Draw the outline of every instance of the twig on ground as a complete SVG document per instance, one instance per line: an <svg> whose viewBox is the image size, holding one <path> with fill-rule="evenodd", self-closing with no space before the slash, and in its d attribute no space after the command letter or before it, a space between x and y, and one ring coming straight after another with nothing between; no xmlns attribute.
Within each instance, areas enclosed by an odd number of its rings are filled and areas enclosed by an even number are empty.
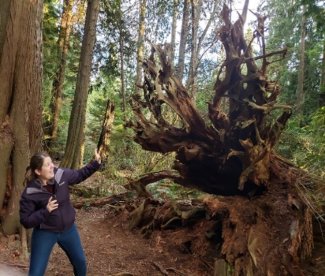
<svg viewBox="0 0 325 276"><path fill-rule="evenodd" d="M169 273L157 263L155 262L151 262L152 265L160 271L163 275L168 276L169 276Z"/></svg>

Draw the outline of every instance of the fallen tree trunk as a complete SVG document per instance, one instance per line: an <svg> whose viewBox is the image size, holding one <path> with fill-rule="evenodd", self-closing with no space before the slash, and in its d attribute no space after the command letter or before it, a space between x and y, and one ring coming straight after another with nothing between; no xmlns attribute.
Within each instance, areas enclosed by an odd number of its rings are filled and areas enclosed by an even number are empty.
<svg viewBox="0 0 325 276"><path fill-rule="evenodd" d="M174 168L180 175L173 180L186 187L193 187L210 194L226 196L205 201L211 216L217 218L220 231L221 256L235 268L235 275L298 275L302 273L300 266L301 261L310 254L313 246L312 231L312 214L315 210L298 188L307 179L302 172L276 154L274 148L291 114L291 108L276 101L281 90L275 81L269 80L266 74L268 66L276 56L284 56L286 49L266 54L263 33L260 29L254 32L254 38L262 39L262 56L254 57L251 48L252 40L248 43L244 40L243 27L247 12L248 1L246 0L243 12L237 21L233 24L230 19L230 10L225 5L221 14L224 24L219 31L218 35L225 49L226 57L217 77L213 101L208 106L210 122L205 122L197 110L193 101L173 72L167 46L153 45L151 56L143 63L145 74L142 98L138 93L134 96L132 106L136 119L129 124L135 132L135 141L141 145L143 149L162 153L175 152ZM155 212L150 208L145 207L151 202L148 198L133 214L132 227L142 225L145 218ZM171 110L179 116L179 123L175 125L167 120L166 110ZM228 110L222 110L220 103L223 98L228 102ZM283 111L277 118L273 111L279 109ZM260 68L254 61L262 59ZM259 28L263 27L264 20L260 20ZM157 223L148 225L147 229L151 229Z"/></svg>

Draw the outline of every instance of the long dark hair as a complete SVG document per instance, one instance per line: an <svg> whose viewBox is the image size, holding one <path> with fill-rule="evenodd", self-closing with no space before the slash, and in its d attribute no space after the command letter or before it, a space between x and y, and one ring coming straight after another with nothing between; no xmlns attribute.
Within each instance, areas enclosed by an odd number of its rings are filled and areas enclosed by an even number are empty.
<svg viewBox="0 0 325 276"><path fill-rule="evenodd" d="M36 169L41 170L42 166L43 166L44 160L46 157L50 157L48 153L44 152L40 152L35 154L31 157L29 166L26 169L24 184L25 185L30 181L37 178L38 177L35 172Z"/></svg>

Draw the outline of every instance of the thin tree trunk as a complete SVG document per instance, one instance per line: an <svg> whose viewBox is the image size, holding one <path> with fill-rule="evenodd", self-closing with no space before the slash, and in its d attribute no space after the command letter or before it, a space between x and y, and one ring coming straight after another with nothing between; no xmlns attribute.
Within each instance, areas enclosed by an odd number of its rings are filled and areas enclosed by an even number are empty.
<svg viewBox="0 0 325 276"><path fill-rule="evenodd" d="M125 112L126 110L126 105L125 80L124 63L124 49L123 51L124 45L124 41L123 37L120 37L120 46L121 48L120 53L121 71L121 86L122 104L122 111Z"/></svg>
<svg viewBox="0 0 325 276"><path fill-rule="evenodd" d="M324 39L323 48L322 66L321 73L320 90L319 106L321 107L325 106L325 41Z"/></svg>
<svg viewBox="0 0 325 276"><path fill-rule="evenodd" d="M146 0L140 0L140 4L139 25L138 35L137 50L137 59L136 80L136 84L135 89L138 93L139 89L138 85L140 85L142 81L142 64L144 57L144 46L145 26L145 22L146 4Z"/></svg>
<svg viewBox="0 0 325 276"><path fill-rule="evenodd" d="M68 135L65 154L61 163L62 166L70 168L78 168L82 161L81 158L81 147L84 140L84 135L85 117L90 77L92 60L92 56L96 35L96 25L99 12L99 0L89 0L87 8L84 34L82 46L77 81L75 95L70 119Z"/></svg>
<svg viewBox="0 0 325 276"><path fill-rule="evenodd" d="M306 18L305 16L306 8L304 4L303 8L301 20L301 29L300 50L300 57L299 64L298 79L296 97L296 112L300 114L303 114L304 95L304 86L305 66L305 48L306 28Z"/></svg>
<svg viewBox="0 0 325 276"><path fill-rule="evenodd" d="M108 156L108 149L110 142L110 137L113 123L114 119L114 108L115 110L114 103L113 105L109 99L107 103L105 115L103 122L100 136L97 147L99 153L103 163L104 162L105 162Z"/></svg>
<svg viewBox="0 0 325 276"><path fill-rule="evenodd" d="M57 71L55 77L53 81L52 91L53 99L52 97L51 107L52 119L49 123L49 130L45 131L49 137L48 137L50 142L48 146L57 139L58 123L62 105L62 93L65 75L66 63L67 55L69 47L70 33L71 33L73 12L72 12L74 0L64 0L64 4L60 28L60 33L58 41L58 54L59 62Z"/></svg>
<svg viewBox="0 0 325 276"><path fill-rule="evenodd" d="M172 19L171 36L171 62L172 70L174 70L175 56L176 35L177 21L178 12L179 0L174 0L173 3L173 14Z"/></svg>
<svg viewBox="0 0 325 276"><path fill-rule="evenodd" d="M215 16L217 12L218 3L214 1L214 7L210 15L210 17L200 37L198 37L198 33L197 31L199 27L200 21L199 23L202 4L202 0L191 0L192 6L192 37L191 58L189 74L187 83L187 87L192 96L195 97L197 90L197 72L201 59L203 55L199 58L199 54L201 51L202 45L204 40L213 20L215 20ZM213 43L215 42L211 42L211 44Z"/></svg>
<svg viewBox="0 0 325 276"><path fill-rule="evenodd" d="M0 146L1 153L0 164L0 201L2 210L1 219L2 230L8 234L18 233L20 228L19 217L19 200L23 185L25 170L31 154L40 149L42 135L41 120L42 112L41 108L42 62L41 56L42 35L41 30L42 6L42 0L36 1L19 0L8 3L3 2L6 9L4 12L9 14L6 20L0 22L6 26L1 26L0 37L4 34L6 38L0 50ZM23 47L18 47L18 45L23 45Z"/></svg>
<svg viewBox="0 0 325 276"><path fill-rule="evenodd" d="M122 111L125 112L126 110L126 104L125 82L124 63L124 34L122 24L122 20L120 20L120 35L119 39L120 53L120 68L121 72L120 76L121 80L121 87L122 105ZM120 14L122 14L121 10L121 6L120 9Z"/></svg>
<svg viewBox="0 0 325 276"><path fill-rule="evenodd" d="M196 71L198 60L198 33L200 17L202 2L202 0L191 0L191 5L192 25L192 29L191 50L191 58L189 70L189 75L187 84L187 88L192 97L196 94L197 86L196 88L197 82L196 84L197 78L195 77L196 75Z"/></svg>
<svg viewBox="0 0 325 276"><path fill-rule="evenodd" d="M184 72L185 62L185 58L186 44L189 31L189 12L190 0L184 0L182 25L180 41L179 52L178 63L177 68L176 75L180 81L182 81Z"/></svg>

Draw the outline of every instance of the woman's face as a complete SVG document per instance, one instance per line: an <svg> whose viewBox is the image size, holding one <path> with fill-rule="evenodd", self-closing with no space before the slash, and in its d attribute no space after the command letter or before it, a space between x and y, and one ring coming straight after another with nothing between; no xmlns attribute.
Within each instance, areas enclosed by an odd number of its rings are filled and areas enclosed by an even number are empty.
<svg viewBox="0 0 325 276"><path fill-rule="evenodd" d="M54 176L54 165L50 157L45 157L41 169L39 169L35 170L35 172L43 182L45 182L53 178Z"/></svg>

